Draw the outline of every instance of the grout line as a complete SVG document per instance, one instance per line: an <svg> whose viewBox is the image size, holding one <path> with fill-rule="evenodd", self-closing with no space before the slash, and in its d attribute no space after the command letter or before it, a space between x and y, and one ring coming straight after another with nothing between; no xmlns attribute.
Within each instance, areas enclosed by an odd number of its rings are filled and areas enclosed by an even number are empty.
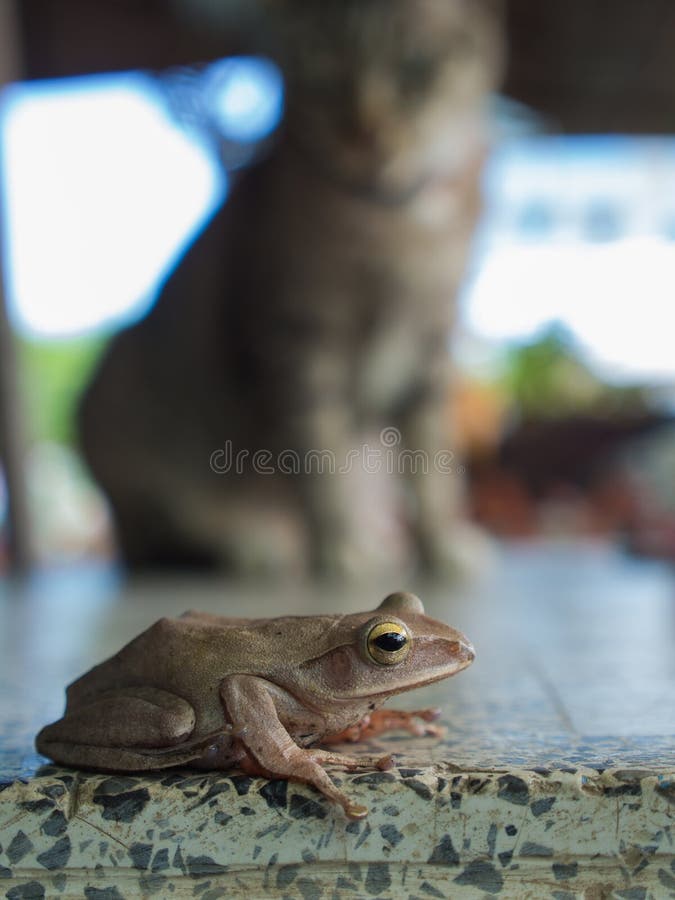
<svg viewBox="0 0 675 900"><path fill-rule="evenodd" d="M567 709L557 688L554 683L545 672L532 658L528 656L527 665L537 681L539 681L553 708L566 730L576 737L581 736L574 724L571 716Z"/></svg>

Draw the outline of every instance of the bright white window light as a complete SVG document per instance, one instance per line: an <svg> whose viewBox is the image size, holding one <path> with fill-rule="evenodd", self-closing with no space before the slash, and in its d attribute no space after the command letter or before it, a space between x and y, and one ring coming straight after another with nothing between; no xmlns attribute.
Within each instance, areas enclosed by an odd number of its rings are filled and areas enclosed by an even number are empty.
<svg viewBox="0 0 675 900"><path fill-rule="evenodd" d="M207 106L216 126L226 139L246 143L262 140L275 130L281 119L283 111L284 92L282 76L276 65L267 59L255 57L236 57L212 63L204 72L204 87Z"/></svg>
<svg viewBox="0 0 675 900"><path fill-rule="evenodd" d="M675 374L675 355L673 351L673 334L675 327L675 245L662 239L646 237L627 239L599 246L582 244L501 248L489 254L480 268L467 300L467 318L471 329L481 336L495 342L529 339L544 327L562 321L584 347L590 360L604 376L616 381L644 378L651 380L671 380Z"/></svg>
<svg viewBox="0 0 675 900"><path fill-rule="evenodd" d="M194 235L225 196L225 178L212 150L193 134L178 127L166 111L163 98L152 79L139 73L131 73L14 85L3 94L0 121L4 207L5 254L10 312L19 330L39 336L65 336L125 323L142 315L153 302L159 286Z"/></svg>
<svg viewBox="0 0 675 900"><path fill-rule="evenodd" d="M619 382L638 378L671 382L675 374L675 356L672 337L675 324L675 141L664 139L600 138L540 138L515 142L496 156L486 179L488 212L484 232L463 298L464 320L470 332L494 343L529 340L551 323L562 322L584 348L588 359L603 376Z"/></svg>

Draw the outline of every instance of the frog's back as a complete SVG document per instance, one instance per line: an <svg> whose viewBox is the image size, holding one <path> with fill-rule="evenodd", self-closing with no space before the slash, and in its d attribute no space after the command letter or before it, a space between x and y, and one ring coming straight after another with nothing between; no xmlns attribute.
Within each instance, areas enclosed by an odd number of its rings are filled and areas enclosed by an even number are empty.
<svg viewBox="0 0 675 900"><path fill-rule="evenodd" d="M70 685L67 691L67 703L70 708L80 705L107 691L147 685L173 692L187 699L216 688L220 681L229 674L240 673L267 675L275 667L293 667L306 660L313 647L320 653L343 616L286 617L271 619L235 619L190 611L177 619L166 618L160 619L107 660L94 667Z"/></svg>

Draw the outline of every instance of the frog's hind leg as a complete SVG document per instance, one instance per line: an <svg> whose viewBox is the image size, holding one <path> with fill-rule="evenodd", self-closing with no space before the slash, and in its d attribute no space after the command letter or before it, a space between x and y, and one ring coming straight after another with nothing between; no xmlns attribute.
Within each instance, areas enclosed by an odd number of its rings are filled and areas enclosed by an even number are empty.
<svg viewBox="0 0 675 900"><path fill-rule="evenodd" d="M195 711L188 702L172 693L149 687L115 690L67 710L63 718L43 729L35 739L38 752L61 764L116 771L136 771L163 768L182 764L202 755L204 742L188 743L195 724Z"/></svg>
<svg viewBox="0 0 675 900"><path fill-rule="evenodd" d="M441 737L445 734L445 728L432 723L440 717L440 710L436 708L430 708L412 711L407 711L385 708L376 710L368 714L355 724L338 733L325 736L321 742L328 745L338 743L363 741L393 731L403 730L416 737L430 736Z"/></svg>

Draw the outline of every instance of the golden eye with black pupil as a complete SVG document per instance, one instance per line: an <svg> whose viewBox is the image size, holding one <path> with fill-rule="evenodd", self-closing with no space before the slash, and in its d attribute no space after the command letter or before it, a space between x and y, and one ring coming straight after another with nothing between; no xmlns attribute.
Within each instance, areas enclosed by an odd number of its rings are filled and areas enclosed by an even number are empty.
<svg viewBox="0 0 675 900"><path fill-rule="evenodd" d="M380 622L372 627L367 637L366 644L368 655L373 661L383 665L391 665L402 661L409 653L411 642L410 636L405 627L397 622Z"/></svg>

